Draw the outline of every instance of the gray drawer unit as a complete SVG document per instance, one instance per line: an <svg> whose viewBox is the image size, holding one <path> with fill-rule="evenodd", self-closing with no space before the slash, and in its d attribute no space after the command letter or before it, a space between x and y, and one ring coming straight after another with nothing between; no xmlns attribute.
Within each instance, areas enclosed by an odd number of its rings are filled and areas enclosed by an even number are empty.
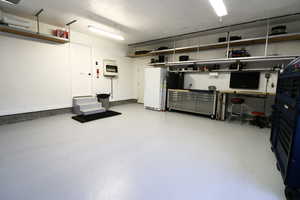
<svg viewBox="0 0 300 200"><path fill-rule="evenodd" d="M214 118L215 116L216 98L216 94L215 92L207 91L200 91L178 90L168 90L168 109L171 110L175 110L188 112L206 115L212 116L210 117Z"/></svg>

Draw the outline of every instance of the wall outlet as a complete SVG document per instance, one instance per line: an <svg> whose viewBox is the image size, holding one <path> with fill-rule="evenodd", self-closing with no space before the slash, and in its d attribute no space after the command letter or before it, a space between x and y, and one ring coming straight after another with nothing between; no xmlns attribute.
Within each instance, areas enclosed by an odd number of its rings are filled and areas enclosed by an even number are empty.
<svg viewBox="0 0 300 200"><path fill-rule="evenodd" d="M271 85L271 88L274 88L275 86L275 84L273 82Z"/></svg>

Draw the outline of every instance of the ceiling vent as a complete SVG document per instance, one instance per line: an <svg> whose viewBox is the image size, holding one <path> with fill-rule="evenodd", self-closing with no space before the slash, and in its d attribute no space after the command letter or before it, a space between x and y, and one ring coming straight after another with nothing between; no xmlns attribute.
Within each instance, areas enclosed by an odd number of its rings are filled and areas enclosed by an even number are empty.
<svg viewBox="0 0 300 200"><path fill-rule="evenodd" d="M17 4L22 0L0 0L1 1L6 3L16 5Z"/></svg>

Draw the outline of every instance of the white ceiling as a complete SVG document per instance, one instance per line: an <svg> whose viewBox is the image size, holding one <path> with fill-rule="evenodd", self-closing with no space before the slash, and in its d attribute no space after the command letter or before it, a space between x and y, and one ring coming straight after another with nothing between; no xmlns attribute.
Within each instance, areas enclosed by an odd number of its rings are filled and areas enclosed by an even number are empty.
<svg viewBox="0 0 300 200"><path fill-rule="evenodd" d="M205 29L220 26L232 24L255 19L269 17L298 12L300 9L300 0L224 0L228 11L229 15L224 17L221 22L210 5L208 0L113 0L23 0L16 6L9 6L4 3L0 3L0 6L6 11L22 16L30 16L41 8L46 9L41 18L41 21L54 25L61 26L74 19L78 19L78 23L74 24L73 29L85 33L90 33L87 28L88 25L95 25L101 27L110 31L120 33L126 38L125 43L133 43L151 40Z"/></svg>

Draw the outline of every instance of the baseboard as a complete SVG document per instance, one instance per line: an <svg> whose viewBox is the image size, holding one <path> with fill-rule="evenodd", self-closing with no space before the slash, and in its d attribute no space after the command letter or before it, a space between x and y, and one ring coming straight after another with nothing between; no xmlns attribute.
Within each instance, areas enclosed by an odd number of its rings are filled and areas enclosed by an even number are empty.
<svg viewBox="0 0 300 200"><path fill-rule="evenodd" d="M126 100L123 100L110 102L110 106L114 106L126 104L137 103L137 99L130 99Z"/></svg>
<svg viewBox="0 0 300 200"><path fill-rule="evenodd" d="M61 114L70 113L72 112L72 108L64 108L60 109L56 109L41 111L33 112L18 114L8 115L4 116L0 116L0 125L17 123L20 122L32 120L40 118L52 116Z"/></svg>
<svg viewBox="0 0 300 200"><path fill-rule="evenodd" d="M63 108L61 109L57 109L41 111L25 113L9 115L4 116L0 116L0 125L10 124L27 121L41 118L46 117L57 115L61 114L70 113L72 112L72 108ZM110 106L114 106L126 104L137 103L137 100L135 99L128 99L130 100L125 100L110 102Z"/></svg>

